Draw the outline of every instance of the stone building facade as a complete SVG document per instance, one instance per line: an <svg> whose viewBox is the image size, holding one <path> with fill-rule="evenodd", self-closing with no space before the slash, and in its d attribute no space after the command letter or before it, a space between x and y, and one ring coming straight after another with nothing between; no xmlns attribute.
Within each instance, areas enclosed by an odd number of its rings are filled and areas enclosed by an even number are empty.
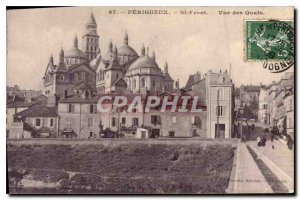
<svg viewBox="0 0 300 200"><path fill-rule="evenodd" d="M209 71L206 76L206 92L207 114L207 138L231 138L233 120L234 98L233 89L234 91L234 86L232 82L231 78L226 70L225 72L214 73L211 71Z"/></svg>

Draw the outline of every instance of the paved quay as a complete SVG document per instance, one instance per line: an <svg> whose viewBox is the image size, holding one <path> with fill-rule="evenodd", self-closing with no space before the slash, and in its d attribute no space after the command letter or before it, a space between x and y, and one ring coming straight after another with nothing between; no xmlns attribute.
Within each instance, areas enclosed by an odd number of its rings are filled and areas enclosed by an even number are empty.
<svg viewBox="0 0 300 200"><path fill-rule="evenodd" d="M267 182L250 153L247 148L247 144L239 142L236 152L236 166L235 170L234 175L235 178L230 180L232 185L232 191L228 191L228 192L237 193L273 193L273 191L269 184Z"/></svg>

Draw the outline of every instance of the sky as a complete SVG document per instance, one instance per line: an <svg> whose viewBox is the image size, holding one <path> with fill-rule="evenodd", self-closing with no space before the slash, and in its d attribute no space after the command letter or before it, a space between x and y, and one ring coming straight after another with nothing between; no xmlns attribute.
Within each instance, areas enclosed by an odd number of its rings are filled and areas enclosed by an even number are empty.
<svg viewBox="0 0 300 200"><path fill-rule="evenodd" d="M18 85L22 88L29 89L43 89L42 79L51 54L53 54L55 65L58 61L58 55L61 48L66 52L72 45L74 36L78 34L79 46L81 48L81 38L85 30L85 25L92 10L98 26L97 31L100 37L100 48L102 54L106 54L110 38L119 48L123 43L123 39L126 29L129 36L129 45L135 49L138 55L143 44L149 47L149 52L155 51L157 64L163 69L164 63L168 61L169 72L174 80L179 79L181 88L185 85L189 75L199 71L202 75L211 69L215 72L228 70L231 65L231 77L236 86L243 84L267 84L279 80L283 73L273 74L263 68L263 63L244 61L244 40L245 36L244 25L244 19L270 19L293 20L293 8L267 7L238 8L202 7L179 8L157 7L151 9L168 9L170 14L166 15L147 15L127 14L127 10L146 8L104 7L72 7L68 8L52 8L17 10L7 11L7 86ZM235 11L262 11L264 15L231 15ZM179 12L188 10L201 11L207 11L206 15L184 15ZM231 11L230 15L220 15L218 11ZM118 14L109 14L109 10L117 10ZM125 11L124 15L121 11Z"/></svg>

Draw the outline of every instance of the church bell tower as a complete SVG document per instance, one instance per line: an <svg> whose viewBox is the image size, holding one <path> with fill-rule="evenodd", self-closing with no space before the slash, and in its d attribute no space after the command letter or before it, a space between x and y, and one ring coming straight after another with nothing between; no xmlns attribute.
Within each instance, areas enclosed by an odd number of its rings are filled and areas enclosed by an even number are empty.
<svg viewBox="0 0 300 200"><path fill-rule="evenodd" d="M85 33L82 38L82 50L86 55L89 60L90 61L97 57L97 50L99 47L99 36L97 33L97 24L93 14L91 10L90 16L88 21L85 25Z"/></svg>

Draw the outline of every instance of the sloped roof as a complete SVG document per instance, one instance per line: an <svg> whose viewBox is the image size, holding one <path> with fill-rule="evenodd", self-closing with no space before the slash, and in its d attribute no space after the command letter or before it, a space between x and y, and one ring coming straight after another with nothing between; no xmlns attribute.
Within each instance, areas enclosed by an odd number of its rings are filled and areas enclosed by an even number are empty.
<svg viewBox="0 0 300 200"><path fill-rule="evenodd" d="M170 81L174 81L173 80L169 73L168 72L164 74L164 80Z"/></svg>
<svg viewBox="0 0 300 200"><path fill-rule="evenodd" d="M85 98L80 97L82 96L77 95L74 95L70 96L64 99L61 99L57 102L62 103L89 103L94 104L92 103L97 103L97 102L99 98L98 96L94 96Z"/></svg>
<svg viewBox="0 0 300 200"><path fill-rule="evenodd" d="M128 62L122 65L121 66L123 70L123 71L127 71L131 64L135 62L139 57L138 56L134 58Z"/></svg>
<svg viewBox="0 0 300 200"><path fill-rule="evenodd" d="M89 85L84 82L81 83L77 84L79 85L74 86L73 90L74 89L88 90L92 90L92 91L96 89L94 88L93 87Z"/></svg>
<svg viewBox="0 0 300 200"><path fill-rule="evenodd" d="M121 70L122 69L120 64L119 63L117 59L112 58L110 61L108 66L107 69L120 69Z"/></svg>
<svg viewBox="0 0 300 200"><path fill-rule="evenodd" d="M7 104L7 106L5 107L10 108L16 108L25 107L29 107L37 103L38 102L30 102L23 101L19 102L15 102Z"/></svg>
<svg viewBox="0 0 300 200"><path fill-rule="evenodd" d="M185 87L183 88L189 88L195 83L194 79L194 75L190 75L187 82Z"/></svg>
<svg viewBox="0 0 300 200"><path fill-rule="evenodd" d="M114 86L127 86L127 85L123 78L119 77L121 78L116 79L112 84Z"/></svg>
<svg viewBox="0 0 300 200"><path fill-rule="evenodd" d="M260 90L261 86L252 85L248 85L246 86L242 86L241 89L248 92L260 92Z"/></svg>
<svg viewBox="0 0 300 200"><path fill-rule="evenodd" d="M46 104L37 104L25 110L15 114L15 116L20 117L57 117L57 107L47 107Z"/></svg>
<svg viewBox="0 0 300 200"><path fill-rule="evenodd" d="M59 71L66 72L67 70L67 69L64 63L60 63L55 69L55 71Z"/></svg>
<svg viewBox="0 0 300 200"><path fill-rule="evenodd" d="M95 70L90 67L89 68L89 64L84 62L83 63L75 64L74 64L70 66L69 65L68 71L71 71L76 69L77 68L81 66L84 66L92 72L95 73Z"/></svg>

